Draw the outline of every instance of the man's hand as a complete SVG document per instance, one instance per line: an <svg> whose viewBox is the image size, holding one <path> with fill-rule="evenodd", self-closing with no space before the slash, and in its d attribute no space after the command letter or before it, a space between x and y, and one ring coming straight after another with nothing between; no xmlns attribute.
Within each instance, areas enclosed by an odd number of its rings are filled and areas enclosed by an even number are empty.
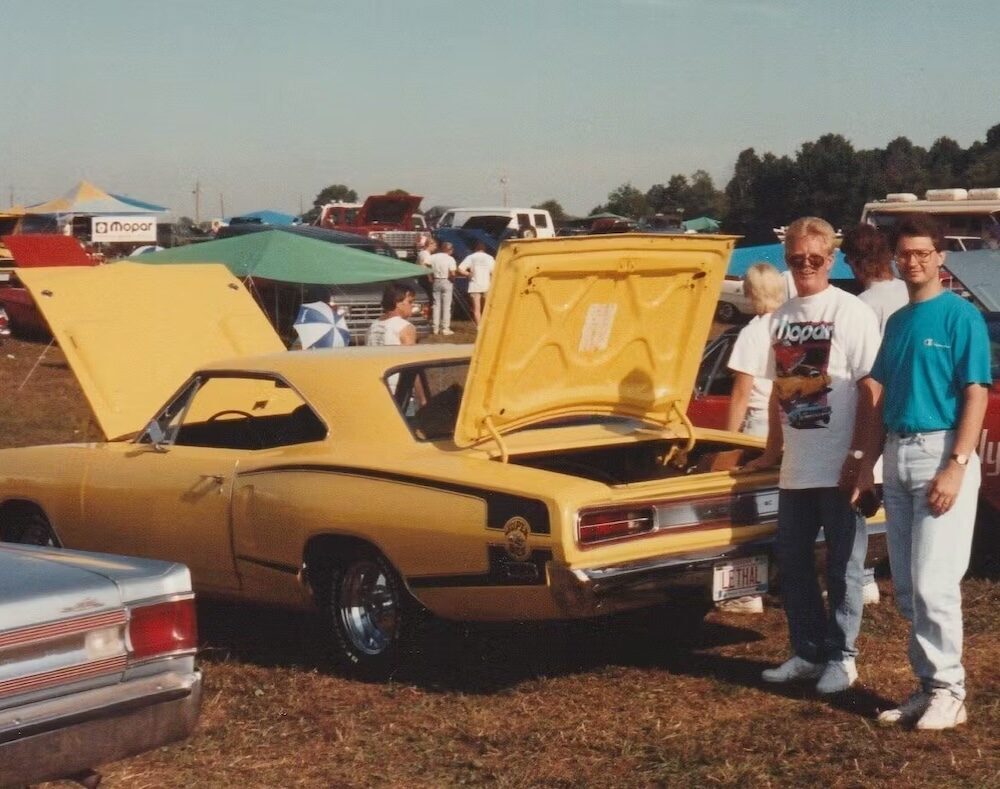
<svg viewBox="0 0 1000 789"><path fill-rule="evenodd" d="M850 504L855 504L862 492L874 489L873 469L868 463L860 462L848 456L842 467L838 483L838 487L844 494L849 496Z"/></svg>
<svg viewBox="0 0 1000 789"><path fill-rule="evenodd" d="M950 510L954 504L960 489L965 469L954 462L949 462L944 469L935 476L928 489L927 498L932 515L939 516Z"/></svg>

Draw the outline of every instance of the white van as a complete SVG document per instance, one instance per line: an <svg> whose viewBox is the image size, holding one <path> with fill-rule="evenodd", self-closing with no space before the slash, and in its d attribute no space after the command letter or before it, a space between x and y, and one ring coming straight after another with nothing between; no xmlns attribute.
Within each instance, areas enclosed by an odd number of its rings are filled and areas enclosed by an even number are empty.
<svg viewBox="0 0 1000 789"><path fill-rule="evenodd" d="M438 227L444 228L451 227L457 228L464 226L469 219L488 216L505 217L509 219L507 227L518 232L524 237L535 237L546 238L555 236L555 230L551 215L547 210L535 208L456 208L447 210L438 222Z"/></svg>
<svg viewBox="0 0 1000 789"><path fill-rule="evenodd" d="M863 209L861 221L886 231L890 230L900 215L912 213L929 213L942 223L949 248L955 251L978 249L995 244L1000 238L1000 187L967 189L957 188L927 190L924 200L911 193L895 193L887 195L885 199L866 203Z"/></svg>

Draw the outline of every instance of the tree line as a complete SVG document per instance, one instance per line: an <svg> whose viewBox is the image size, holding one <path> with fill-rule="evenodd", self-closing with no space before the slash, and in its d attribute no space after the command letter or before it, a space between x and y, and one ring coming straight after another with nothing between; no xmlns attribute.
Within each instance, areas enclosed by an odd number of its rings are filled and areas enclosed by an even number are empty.
<svg viewBox="0 0 1000 789"><path fill-rule="evenodd" d="M607 202L594 208L591 213L610 212L636 218L658 213L681 213L686 219L706 215L721 221L723 231L744 236L747 244L774 243L773 229L803 215L819 215L840 229L858 221L864 203L894 192L911 192L921 196L929 188L974 187L1000 187L1000 123L987 130L985 141L975 141L966 149L947 136L939 137L928 149L913 144L907 137L897 137L883 148L857 149L842 135L830 133L802 145L793 157L767 152L760 156L752 147L739 152L731 179L722 190L717 189L708 173L700 169L689 177L674 174L666 184L655 184L644 193L628 182L609 193Z"/></svg>
<svg viewBox="0 0 1000 789"><path fill-rule="evenodd" d="M709 216L721 222L723 232L744 236L744 244L774 243L773 229L804 215L818 215L840 229L858 221L864 203L893 192L912 192L920 196L929 188L974 187L1000 187L1000 123L987 130L984 141L975 141L965 149L950 137L942 136L926 149L901 136L891 141L884 148L856 149L843 135L831 133L802 144L793 157L747 148L738 154L730 181L719 190L707 171L700 169L690 175L674 174L664 183L654 184L645 191L627 182L610 192L605 203L595 206L589 214L612 213L635 219L661 214L688 217ZM318 207L332 200L357 201L357 192L341 183L326 187L317 196L311 214L318 215ZM552 198L533 207L549 209L557 225L569 218L559 201Z"/></svg>

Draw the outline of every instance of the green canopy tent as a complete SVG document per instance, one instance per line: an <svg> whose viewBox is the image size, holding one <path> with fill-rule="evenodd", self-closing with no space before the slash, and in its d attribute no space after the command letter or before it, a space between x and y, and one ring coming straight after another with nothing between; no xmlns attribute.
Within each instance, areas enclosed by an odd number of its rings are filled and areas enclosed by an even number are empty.
<svg viewBox="0 0 1000 789"><path fill-rule="evenodd" d="M205 242L134 256L130 260L146 264L214 262L224 264L236 276L243 278L254 277L289 283L323 285L347 285L394 280L426 275L426 269L347 246L273 230L243 235L221 240Z"/></svg>
<svg viewBox="0 0 1000 789"><path fill-rule="evenodd" d="M699 233L715 233L719 231L721 226L719 221L706 216L702 216L683 221L681 224L685 231L691 231Z"/></svg>
<svg viewBox="0 0 1000 789"><path fill-rule="evenodd" d="M315 294L307 298L307 286L322 286L331 290L333 297L341 303L356 301L359 296L355 287L352 297L346 292L353 286L396 280L413 280L429 273L424 267L356 249L346 245L309 238L278 230L271 230L137 255L126 260L148 264L220 263L245 281L282 336L290 336L292 322L301 303L326 298ZM357 314L350 308L348 320L353 335L363 331L368 324L361 324L363 311ZM361 300L378 305L381 289L376 295L365 293Z"/></svg>

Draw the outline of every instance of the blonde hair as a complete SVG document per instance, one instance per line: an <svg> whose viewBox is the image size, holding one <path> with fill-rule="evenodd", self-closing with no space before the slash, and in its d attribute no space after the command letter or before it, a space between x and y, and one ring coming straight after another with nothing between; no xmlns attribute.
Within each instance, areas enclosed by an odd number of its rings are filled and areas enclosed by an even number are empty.
<svg viewBox="0 0 1000 789"><path fill-rule="evenodd" d="M743 292L750 300L756 314L761 315L768 314L772 312L785 302L787 290L785 280L781 273L772 265L766 262L759 262L750 266L744 275Z"/></svg>
<svg viewBox="0 0 1000 789"><path fill-rule="evenodd" d="M836 235L833 227L824 219L807 215L792 222L786 229L785 238L786 249L790 239L797 239L811 236L823 240L828 255L834 253Z"/></svg>

